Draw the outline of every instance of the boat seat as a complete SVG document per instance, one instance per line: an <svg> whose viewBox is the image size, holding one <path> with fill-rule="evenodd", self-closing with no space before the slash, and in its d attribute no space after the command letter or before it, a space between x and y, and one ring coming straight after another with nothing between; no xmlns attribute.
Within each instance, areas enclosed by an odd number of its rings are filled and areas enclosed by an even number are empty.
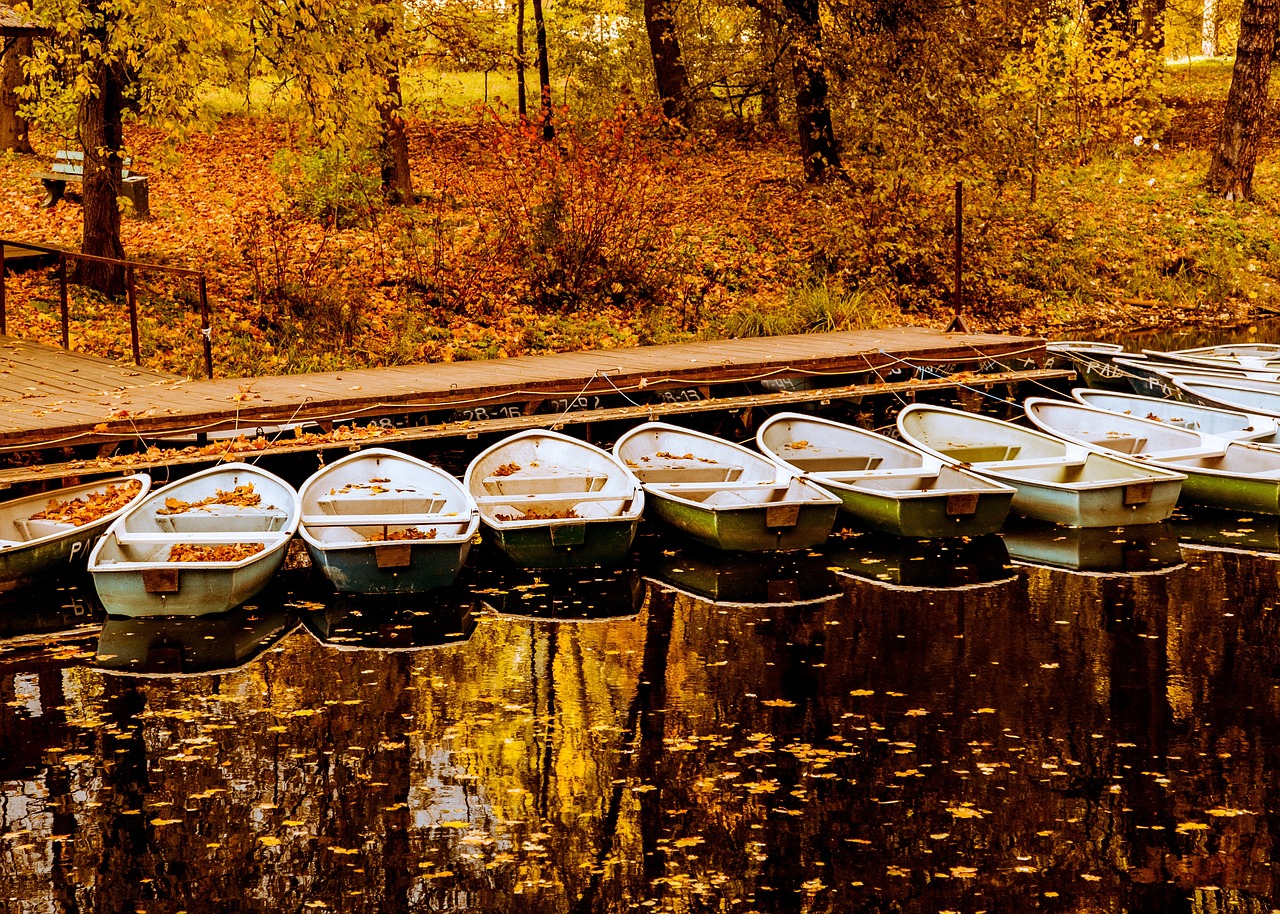
<svg viewBox="0 0 1280 914"><path fill-rule="evenodd" d="M623 492L571 492L495 495L482 496L476 499L476 503L481 506L496 505L506 505L518 508L523 505L553 502L569 502L578 503L585 502L626 501L633 497L633 490Z"/></svg>
<svg viewBox="0 0 1280 914"><path fill-rule="evenodd" d="M309 514L301 516L301 524L310 527L398 526L414 526L425 524L468 523L471 516L470 512L437 513L399 514Z"/></svg>
<svg viewBox="0 0 1280 914"><path fill-rule="evenodd" d="M1020 452L1022 447L1015 445L958 445L937 449L949 459L957 462L970 464L999 462L1014 459Z"/></svg>
<svg viewBox="0 0 1280 914"><path fill-rule="evenodd" d="M590 474L578 472L528 474L522 472L504 476L487 476L482 481L485 490L492 495L513 495L544 494L549 487L568 489L572 492L594 492L599 490L609 481L605 474Z"/></svg>
<svg viewBox="0 0 1280 914"><path fill-rule="evenodd" d="M1009 469L1027 469L1053 466L1076 467L1083 465L1085 458L1075 459L1068 456L1058 456L1056 457L1037 457L1018 460L1000 461L993 461L988 465L984 464L988 469L1002 471Z"/></svg>
<svg viewBox="0 0 1280 914"><path fill-rule="evenodd" d="M694 490L701 491L710 491L740 489L752 489L762 487L776 487L782 485L789 485L790 480L781 483L777 478L752 482L742 481L684 481L676 482L646 483L651 487L661 491L681 492Z"/></svg>
<svg viewBox="0 0 1280 914"><path fill-rule="evenodd" d="M126 531L117 531L115 535L117 543L124 546L191 544L196 545L230 545L242 543L262 543L268 546L289 538L291 534L284 532L233 532L169 533L133 533Z"/></svg>
<svg viewBox="0 0 1280 914"><path fill-rule="evenodd" d="M155 523L172 540L174 536L184 536L191 534L216 533L225 537L228 525L235 525L240 532L267 533L281 530L288 517L287 513L279 508L237 507L216 505L217 511L204 509L173 514L155 515Z"/></svg>
<svg viewBox="0 0 1280 914"><path fill-rule="evenodd" d="M20 518L13 521L14 525L27 541L31 541L45 537L75 530L77 525L71 523L38 518Z"/></svg>
<svg viewBox="0 0 1280 914"><path fill-rule="evenodd" d="M1129 435L1105 435L1081 435L1082 439L1094 445L1112 451L1128 455L1137 455L1146 447L1148 440L1145 436L1141 437Z"/></svg>
<svg viewBox="0 0 1280 914"><path fill-rule="evenodd" d="M743 471L742 466L709 464L699 461L690 460L686 461L659 463L649 463L630 467L633 473L646 483L654 485L733 482L740 478Z"/></svg>
<svg viewBox="0 0 1280 914"><path fill-rule="evenodd" d="M424 514L441 512L448 500L438 492L424 493L414 489L398 488L381 493L357 492L347 494L322 496L316 499L317 506L328 516L367 514L369 505L376 504L385 510L403 514L415 513Z"/></svg>
<svg viewBox="0 0 1280 914"><path fill-rule="evenodd" d="M1225 456L1226 451L1225 447L1201 446L1189 448L1150 452L1146 456L1158 461L1171 460L1193 459L1207 457L1220 457Z"/></svg>
<svg viewBox="0 0 1280 914"><path fill-rule="evenodd" d="M928 476L935 475L938 467L916 466L881 470L814 472L804 474L815 480L839 482L851 479L889 479L894 478Z"/></svg>
<svg viewBox="0 0 1280 914"><path fill-rule="evenodd" d="M794 468L813 476L830 473L841 473L868 472L876 470L883 462L883 456L868 455L850 451L824 450L821 454L809 456L793 455L784 451L777 455ZM824 471L821 467L835 467Z"/></svg>

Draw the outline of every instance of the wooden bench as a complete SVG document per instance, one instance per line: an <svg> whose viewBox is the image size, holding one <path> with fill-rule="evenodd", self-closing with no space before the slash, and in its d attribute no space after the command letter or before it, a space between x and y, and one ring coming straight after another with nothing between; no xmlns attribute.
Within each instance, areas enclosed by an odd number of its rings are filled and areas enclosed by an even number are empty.
<svg viewBox="0 0 1280 914"><path fill-rule="evenodd" d="M40 205L45 208L52 208L62 199L68 182L82 183L84 171L84 152L71 150L58 150L48 172L39 172L34 176L40 181L47 195ZM132 204L132 214L138 218L149 217L149 190L146 176L131 173L129 169L132 160L126 157L123 161L121 190L120 195L130 200Z"/></svg>

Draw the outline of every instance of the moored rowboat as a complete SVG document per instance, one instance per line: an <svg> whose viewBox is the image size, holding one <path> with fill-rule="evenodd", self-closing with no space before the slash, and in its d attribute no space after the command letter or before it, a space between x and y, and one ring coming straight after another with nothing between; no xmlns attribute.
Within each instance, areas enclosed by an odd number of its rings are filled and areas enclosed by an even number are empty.
<svg viewBox="0 0 1280 914"><path fill-rule="evenodd" d="M531 430L508 437L479 454L468 466L463 483L480 508L480 516L495 544L518 566L528 568L577 568L618 564L624 560L634 539L644 507L644 491L618 460L598 447L554 431Z"/></svg>
<svg viewBox="0 0 1280 914"><path fill-rule="evenodd" d="M1182 493L1186 500L1211 506L1272 514L1280 513L1280 448L1230 440L1157 421L1107 412L1077 403L1030 397L1023 406L1034 425L1066 440L1138 458L1186 475Z"/></svg>
<svg viewBox="0 0 1280 914"><path fill-rule="evenodd" d="M1158 398L1080 388L1071 391L1076 401L1085 405L1115 413L1149 419L1218 436L1231 440L1252 441L1259 444L1280 445L1280 428L1275 419L1256 414Z"/></svg>
<svg viewBox="0 0 1280 914"><path fill-rule="evenodd" d="M91 553L88 565L101 601L109 614L131 616L216 614L234 608L260 592L282 564L289 541L298 527L300 507L297 493L280 478L249 464L231 463L205 470L149 493L113 522Z"/></svg>
<svg viewBox="0 0 1280 914"><path fill-rule="evenodd" d="M757 432L757 443L762 453L793 472L813 480L841 499L843 509L869 527L900 536L926 538L953 536L978 536L999 530L1010 508L1015 489L946 463L911 446L850 425L796 413L781 413L767 420Z"/></svg>
<svg viewBox="0 0 1280 914"><path fill-rule="evenodd" d="M1027 516L1070 526L1094 527L1157 522L1168 517L1174 509L1184 476L1179 473L1117 457L1037 431L993 418L938 406L915 404L906 407L897 418L899 430L906 440L929 453L1016 488L1012 509Z"/></svg>
<svg viewBox="0 0 1280 914"><path fill-rule="evenodd" d="M462 567L479 524L477 507L455 477L424 460L383 448L372 448L348 455L312 475L301 488L301 535L312 561L341 593L418 593L451 584Z"/></svg>
<svg viewBox="0 0 1280 914"><path fill-rule="evenodd" d="M94 543L113 521L149 492L151 480L145 473L100 481L24 497L0 504L0 592L8 591L48 576L83 566Z"/></svg>
<svg viewBox="0 0 1280 914"><path fill-rule="evenodd" d="M718 549L743 551L778 551L809 548L825 540L834 524L840 500L816 484L743 447L716 437L653 421L630 430L615 442L614 453L644 488L655 516L700 542Z"/></svg>

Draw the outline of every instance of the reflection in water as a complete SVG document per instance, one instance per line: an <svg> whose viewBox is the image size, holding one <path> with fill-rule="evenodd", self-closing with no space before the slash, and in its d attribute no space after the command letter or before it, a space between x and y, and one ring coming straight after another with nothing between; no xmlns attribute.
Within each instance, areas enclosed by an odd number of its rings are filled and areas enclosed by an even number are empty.
<svg viewBox="0 0 1280 914"><path fill-rule="evenodd" d="M548 620L579 621L604 620L634 617L640 609L645 595L644 584L636 573L629 569L598 569L527 571L507 564L497 571L476 572L474 592L488 608L507 617Z"/></svg>
<svg viewBox="0 0 1280 914"><path fill-rule="evenodd" d="M1019 562L1057 567L1080 572L1126 574L1165 572L1182 564L1183 560L1177 536L1169 524L1163 523L1111 528L1073 528L1016 519L1000 534L1012 558Z"/></svg>
<svg viewBox="0 0 1280 914"><path fill-rule="evenodd" d="M0 639L14 640L26 637L35 638L92 626L94 631L105 616L89 575L70 576L60 583L44 582L17 590L0 593ZM0 640L0 650L5 642Z"/></svg>
<svg viewBox="0 0 1280 914"><path fill-rule="evenodd" d="M861 579L889 589L948 589L989 586L1015 580L1018 572L1010 565L1010 555L1001 536L991 535L970 539L905 539L875 534L864 534L846 541L847 545L829 549L828 564L839 574Z"/></svg>
<svg viewBox="0 0 1280 914"><path fill-rule="evenodd" d="M726 553L683 543L678 550L657 551L646 557L643 566L647 577L678 592L723 605L790 605L818 602L835 597L841 591L824 554L810 551L791 553Z"/></svg>
<svg viewBox="0 0 1280 914"><path fill-rule="evenodd" d="M323 603L302 602L295 605L301 613L306 628L322 642L339 649L410 650L443 645L468 640L476 626L475 598L463 588L451 587L438 589L416 595L328 595Z"/></svg>
<svg viewBox="0 0 1280 914"><path fill-rule="evenodd" d="M172 675L226 672L245 665L287 634L298 621L283 605L267 607L244 607L217 615L188 617L106 617L100 632L95 662L100 669L139 675Z"/></svg>
<svg viewBox="0 0 1280 914"><path fill-rule="evenodd" d="M829 600L727 605L655 585L636 612L585 625L559 619L485 615L469 637L426 651L340 650L296 629L242 667L201 677L130 677L99 669L83 643L29 645L0 652L0 869L9 911L462 911L513 912L894 911L1264 912L1280 906L1273 851L1280 839L1280 613L1280 587L1271 558L1205 550L1163 575L1087 575L1028 565L1001 587L890 589L845 575ZM363 632L376 607L354 604L324 623L330 632ZM313 630L328 618L328 605L308 612ZM961 543L926 562L967 555Z"/></svg>
<svg viewBox="0 0 1280 914"><path fill-rule="evenodd" d="M1175 515L1171 525L1179 540L1189 545L1254 553L1280 554L1280 517L1265 515L1246 515L1238 512L1218 511L1204 508Z"/></svg>

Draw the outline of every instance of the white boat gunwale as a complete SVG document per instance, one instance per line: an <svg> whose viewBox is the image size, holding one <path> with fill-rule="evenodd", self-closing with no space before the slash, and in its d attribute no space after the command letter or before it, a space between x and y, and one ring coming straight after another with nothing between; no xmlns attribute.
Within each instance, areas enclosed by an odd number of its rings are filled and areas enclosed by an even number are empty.
<svg viewBox="0 0 1280 914"><path fill-rule="evenodd" d="M1137 460L1099 447L1070 442L1039 429L1015 425L996 418L970 412L925 404L909 404L899 415L900 429L903 418L918 412L937 412L966 417L970 421L1009 427L1024 435L1040 439L1064 451L1059 458L1029 458L1016 470L1059 465L1069 467L1086 465L1089 461L1114 462L1132 469L1141 470L1145 476L1128 480L1128 485L1146 482L1158 482L1187 479L1184 474ZM1004 469L1010 462L997 461L959 461L923 442L912 442L926 451L954 465L984 473L1016 479L1024 478L1017 472L1005 473ZM1116 479L1064 483L1027 475L1026 481L1035 485L1062 491L1080 491L1106 489L1116 485Z"/></svg>

